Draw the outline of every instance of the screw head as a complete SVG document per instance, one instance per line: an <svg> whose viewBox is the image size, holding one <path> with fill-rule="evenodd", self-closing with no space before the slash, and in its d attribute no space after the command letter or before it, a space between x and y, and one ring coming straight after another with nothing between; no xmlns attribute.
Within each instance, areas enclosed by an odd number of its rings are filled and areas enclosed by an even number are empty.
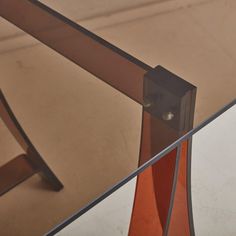
<svg viewBox="0 0 236 236"><path fill-rule="evenodd" d="M169 111L170 112L165 112L162 116L163 120L168 121L172 120L174 118L174 114L173 113Z"/></svg>
<svg viewBox="0 0 236 236"><path fill-rule="evenodd" d="M144 100L143 105L146 109L147 108L151 107L152 103L148 100Z"/></svg>

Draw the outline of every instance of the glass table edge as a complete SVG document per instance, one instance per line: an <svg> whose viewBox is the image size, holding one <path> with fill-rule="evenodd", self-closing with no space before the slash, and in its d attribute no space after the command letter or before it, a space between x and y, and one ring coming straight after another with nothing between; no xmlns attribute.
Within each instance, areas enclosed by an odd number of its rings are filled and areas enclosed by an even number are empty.
<svg viewBox="0 0 236 236"><path fill-rule="evenodd" d="M60 231L78 218L89 210L109 196L121 187L137 176L137 175L141 173L147 168L151 166L162 158L168 153L177 147L184 141L191 138L192 136L210 123L236 104L236 99L235 99L230 102L197 126L195 127L172 143L167 147L160 152L158 153L134 171L130 173L130 175L126 177L114 185L109 189L95 199L79 210L65 220L60 223L53 228L48 232L44 235L46 236L50 236L54 235Z"/></svg>

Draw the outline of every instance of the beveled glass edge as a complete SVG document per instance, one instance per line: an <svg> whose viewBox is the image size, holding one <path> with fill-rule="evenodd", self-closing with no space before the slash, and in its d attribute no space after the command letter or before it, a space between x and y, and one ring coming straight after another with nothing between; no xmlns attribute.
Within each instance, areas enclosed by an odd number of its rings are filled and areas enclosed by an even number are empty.
<svg viewBox="0 0 236 236"><path fill-rule="evenodd" d="M185 141L192 138L192 136L210 123L236 104L236 99L235 99L223 107L217 112L215 113L207 119L175 141L167 147L160 152L154 156L148 161L139 167L128 176L122 180L120 181L108 190L75 213L75 214L71 216L59 224L51 230L44 235L46 236L50 236L54 235L60 231L74 221L93 207L109 196L132 179L142 172L147 168L151 166L162 158L168 153L179 146L181 142Z"/></svg>

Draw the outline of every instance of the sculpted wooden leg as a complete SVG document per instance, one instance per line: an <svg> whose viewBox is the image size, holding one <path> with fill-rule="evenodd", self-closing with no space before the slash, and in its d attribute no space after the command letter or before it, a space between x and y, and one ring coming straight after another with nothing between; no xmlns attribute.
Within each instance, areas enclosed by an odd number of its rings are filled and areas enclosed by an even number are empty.
<svg viewBox="0 0 236 236"><path fill-rule="evenodd" d="M188 168L187 163L188 157L190 158L188 150L188 142L184 142L177 148L173 150L152 166L148 168L138 176L134 204L130 225L129 236L138 236L179 235L183 236L190 235L190 230L188 208L190 203L187 194L187 178ZM160 137L160 133L157 134L157 130L161 131L161 125L155 118L144 112L143 117L143 123L140 156L140 165L158 151L158 145ZM174 138L173 133L171 138Z"/></svg>
<svg viewBox="0 0 236 236"><path fill-rule="evenodd" d="M39 172L44 177L54 190L58 191L63 188L62 184L55 175L34 147L25 133L16 119L2 92L0 91L0 117L3 121L16 140L25 152L25 154L20 155L10 161L4 165L0 167L0 196L31 176L35 173Z"/></svg>
<svg viewBox="0 0 236 236"><path fill-rule="evenodd" d="M191 141L186 141L181 144L180 157L177 176L176 182L173 191L173 204L172 202L173 207L171 213L170 211L169 227L167 228L166 235L175 236L183 236L194 235L193 223L192 216L191 192L190 185L190 164L191 158L190 151Z"/></svg>

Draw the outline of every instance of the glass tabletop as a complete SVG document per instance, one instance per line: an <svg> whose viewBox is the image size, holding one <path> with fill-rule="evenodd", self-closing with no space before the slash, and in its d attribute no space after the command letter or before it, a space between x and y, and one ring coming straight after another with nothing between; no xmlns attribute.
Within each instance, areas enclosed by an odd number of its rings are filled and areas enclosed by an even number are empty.
<svg viewBox="0 0 236 236"><path fill-rule="evenodd" d="M8 1L0 0L1 29L0 60L1 75L0 80L1 89L19 122L38 151L64 185L63 189L59 192L50 191L49 187L35 175L0 198L4 218L1 222L5 236L17 232L21 235L37 232L41 235L75 213L80 215L120 186L171 151L206 124L205 120L212 116L223 107L227 108L235 102L236 87L235 72L232 62L228 57L224 66L216 59L221 55L217 46L209 42L199 43L199 34L194 34L195 28L191 31L182 29L178 35L183 46L180 50L170 32L184 21L187 15L180 19L178 15L170 22L156 19L155 16L114 26L95 30L98 36L74 22L75 18L69 9L65 17L44 5L39 1ZM1 165L23 151L17 144L2 121L0 150L1 156ZM60 8L62 1L41 1L64 13ZM163 38L168 40L164 46L162 42ZM209 52L204 51L210 46ZM121 47L124 51L113 45ZM165 25L166 31L162 30Z"/></svg>
<svg viewBox="0 0 236 236"><path fill-rule="evenodd" d="M193 216L195 229L195 234L200 236L207 235L234 235L236 231L236 227L234 223L236 216L234 203L236 186L234 144L231 140L236 140L235 131L236 106L233 106L217 117L192 136L192 169L191 173L192 179L191 183L192 193ZM62 230L57 235L63 236L66 235L95 235L99 236L106 235L111 235L120 236L129 234L130 222L135 196L135 192L137 181L139 175L128 182L123 186L84 214ZM145 207L147 212L150 204L146 202ZM152 221L151 217L145 221ZM221 132L225 133L224 137ZM144 171L149 171L149 168ZM153 209L156 206L152 205Z"/></svg>

